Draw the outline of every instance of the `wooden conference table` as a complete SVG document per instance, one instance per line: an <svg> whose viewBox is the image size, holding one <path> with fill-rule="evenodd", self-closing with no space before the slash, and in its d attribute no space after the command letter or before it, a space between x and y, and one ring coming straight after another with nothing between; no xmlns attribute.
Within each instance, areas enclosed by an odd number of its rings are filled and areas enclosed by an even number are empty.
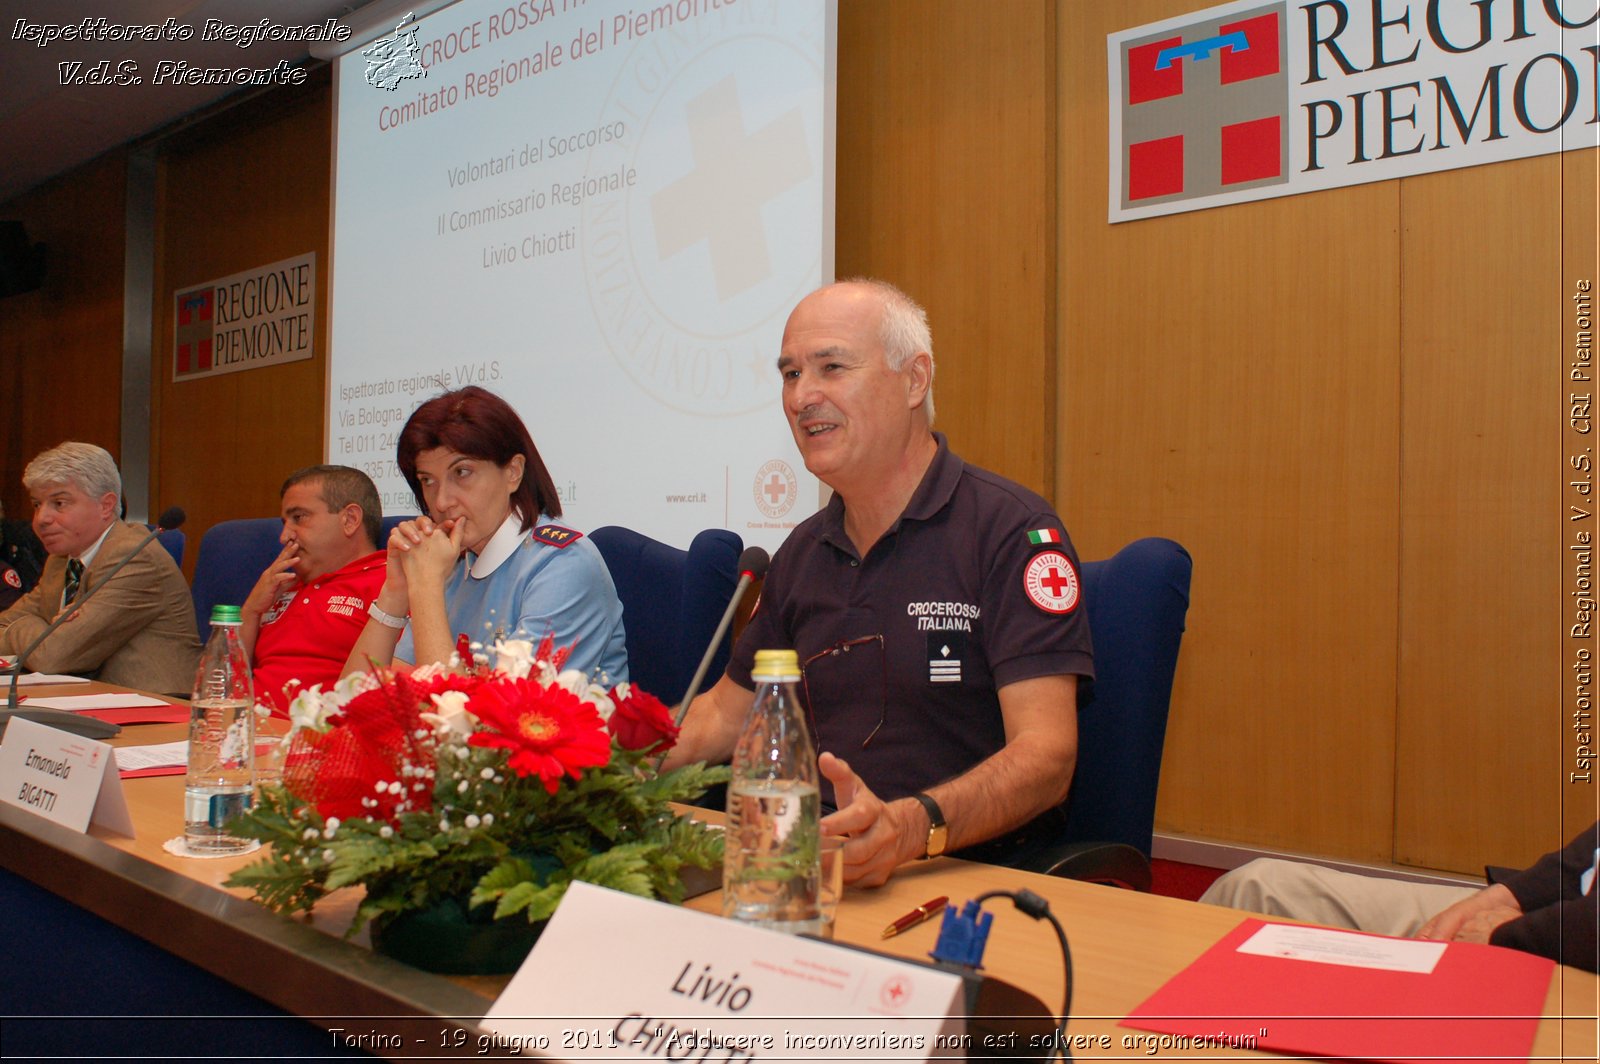
<svg viewBox="0 0 1600 1064"><path fill-rule="evenodd" d="M251 857L188 861L164 853L162 843L181 833L181 776L123 781L138 838L128 840L92 827L88 836L75 834L11 806L0 806L0 866L323 1028L398 1032L409 1048L390 1053L396 1060L441 1054L441 1030L466 1030L461 1055L478 1056L476 1022L505 984L505 977L443 977L424 973L342 939L353 902L331 897L308 919L282 918L220 884ZM988 890L1027 888L1045 897L1066 930L1072 947L1076 984L1068 1035L1107 1036L1109 1048L1074 1047L1078 1059L1153 1058L1143 1048L1128 1048L1122 1037L1145 1035L1116 1022L1240 922L1242 915L1225 909L947 859L907 866L881 889L846 891L835 926L837 939L922 961L935 942L937 920L882 942L880 932L893 919L940 894L959 902ZM1050 929L997 900L984 970L1031 993L1055 1010L1065 987L1059 949ZM1598 981L1590 973L1558 966L1547 998L1534 1049L1534 1059L1595 1060ZM184 738L183 725L127 727L114 745L142 745ZM1242 1051L1163 1049L1155 1059L1271 1057ZM28 689L31 695L86 693L106 688L81 685ZM716 894L691 900L691 907L715 912Z"/></svg>

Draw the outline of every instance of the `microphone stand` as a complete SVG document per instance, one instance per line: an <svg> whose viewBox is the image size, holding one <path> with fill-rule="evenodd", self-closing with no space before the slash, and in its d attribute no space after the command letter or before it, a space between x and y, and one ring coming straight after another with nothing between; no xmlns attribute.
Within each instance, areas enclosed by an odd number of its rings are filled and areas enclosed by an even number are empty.
<svg viewBox="0 0 1600 1064"><path fill-rule="evenodd" d="M675 726L681 727L690 704L698 692L717 650L727 631L746 590L757 576L764 575L770 562L769 554L761 547L753 546L744 551L739 560L741 571L732 596L708 645L675 714Z"/></svg>

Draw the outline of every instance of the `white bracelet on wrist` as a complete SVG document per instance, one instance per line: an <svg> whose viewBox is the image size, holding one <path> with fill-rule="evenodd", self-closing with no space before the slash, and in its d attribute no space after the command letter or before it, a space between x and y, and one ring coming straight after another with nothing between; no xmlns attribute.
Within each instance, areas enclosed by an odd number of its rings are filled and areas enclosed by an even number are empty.
<svg viewBox="0 0 1600 1064"><path fill-rule="evenodd" d="M401 617L390 614L380 608L374 600L369 606L367 611L369 616L385 626L397 630L403 630L408 623L406 617Z"/></svg>

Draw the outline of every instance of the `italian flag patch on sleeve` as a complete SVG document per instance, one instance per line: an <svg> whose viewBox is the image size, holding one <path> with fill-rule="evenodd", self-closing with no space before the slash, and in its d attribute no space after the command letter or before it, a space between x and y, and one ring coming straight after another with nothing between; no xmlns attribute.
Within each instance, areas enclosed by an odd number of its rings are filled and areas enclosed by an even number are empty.
<svg viewBox="0 0 1600 1064"><path fill-rule="evenodd" d="M1029 542L1034 545L1053 544L1058 544L1062 542L1062 535L1060 531L1049 528L1030 530L1027 534Z"/></svg>

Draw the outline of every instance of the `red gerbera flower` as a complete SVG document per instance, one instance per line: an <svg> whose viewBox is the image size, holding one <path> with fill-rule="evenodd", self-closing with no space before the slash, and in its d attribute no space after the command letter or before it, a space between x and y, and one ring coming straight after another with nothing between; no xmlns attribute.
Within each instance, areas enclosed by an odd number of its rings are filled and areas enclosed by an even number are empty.
<svg viewBox="0 0 1600 1064"><path fill-rule="evenodd" d="M659 699L633 684L620 684L610 692L615 708L608 722L608 728L624 749L643 751L647 753L664 753L675 744L679 729L675 725L672 713Z"/></svg>
<svg viewBox="0 0 1600 1064"><path fill-rule="evenodd" d="M554 794L564 773L576 779L584 768L606 764L610 757L610 739L597 709L561 687L546 688L531 679L516 679L484 684L469 697L468 708L490 730L474 732L468 739L469 745L510 750L508 765L520 776L538 776L549 793Z"/></svg>

